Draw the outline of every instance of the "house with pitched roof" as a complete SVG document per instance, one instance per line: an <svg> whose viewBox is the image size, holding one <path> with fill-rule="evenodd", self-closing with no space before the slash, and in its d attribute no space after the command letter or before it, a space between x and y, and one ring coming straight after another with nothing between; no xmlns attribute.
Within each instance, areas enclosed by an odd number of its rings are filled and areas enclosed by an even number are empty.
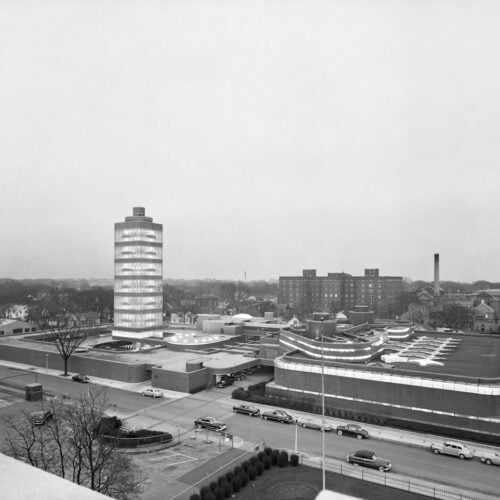
<svg viewBox="0 0 500 500"><path fill-rule="evenodd" d="M498 331L498 322L499 318L495 311L495 309L487 304L483 300L478 305L472 308L474 315L474 330L480 332L488 332Z"/></svg>
<svg viewBox="0 0 500 500"><path fill-rule="evenodd" d="M477 306L483 302L495 310L496 315L500 317L500 289L485 289L476 293L473 299L473 307Z"/></svg>

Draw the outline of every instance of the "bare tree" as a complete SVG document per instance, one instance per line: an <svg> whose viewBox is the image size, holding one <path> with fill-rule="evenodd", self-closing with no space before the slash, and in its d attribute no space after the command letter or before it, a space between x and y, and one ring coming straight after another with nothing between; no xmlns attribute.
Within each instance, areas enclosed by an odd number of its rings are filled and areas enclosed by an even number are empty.
<svg viewBox="0 0 500 500"><path fill-rule="evenodd" d="M439 325L443 325L452 330L454 329L457 331L461 328L469 326L473 319L471 310L458 304L445 304L441 311L430 312L431 319Z"/></svg>
<svg viewBox="0 0 500 500"><path fill-rule="evenodd" d="M3 451L10 456L104 494L120 500L132 500L141 492L143 479L137 468L128 456L118 450L113 443L105 443L101 438L98 431L101 420L109 406L104 390L90 389L88 394L83 395L72 404L53 404L45 405L45 409L50 409L53 415L52 419L44 425L36 426L29 414L24 412L19 415L13 415L3 418L8 434L4 442Z"/></svg>
<svg viewBox="0 0 500 500"><path fill-rule="evenodd" d="M50 342L55 345L64 363L64 375L68 376L68 366L69 360L75 351L83 342L87 337L86 333L78 326L70 326L66 324L58 324L57 327L53 328L46 338Z"/></svg>

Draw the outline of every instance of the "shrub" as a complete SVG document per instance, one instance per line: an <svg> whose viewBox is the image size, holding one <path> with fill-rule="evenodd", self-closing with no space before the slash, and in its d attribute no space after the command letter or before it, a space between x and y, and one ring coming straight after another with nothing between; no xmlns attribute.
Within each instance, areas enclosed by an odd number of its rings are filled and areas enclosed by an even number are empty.
<svg viewBox="0 0 500 500"><path fill-rule="evenodd" d="M218 486L223 486L224 483L227 483L227 478L226 480L225 474L224 476L220 476L218 479L217 484L218 482Z"/></svg>
<svg viewBox="0 0 500 500"><path fill-rule="evenodd" d="M253 385L249 385L247 389L249 393L250 392L264 393L266 384L269 382L267 381L263 381Z"/></svg>
<svg viewBox="0 0 500 500"><path fill-rule="evenodd" d="M270 468L272 464L270 456L268 456L266 455L263 460L264 468L266 470L270 469Z"/></svg>
<svg viewBox="0 0 500 500"><path fill-rule="evenodd" d="M190 496L190 500L201 500L201 498L199 494L195 493Z"/></svg>
<svg viewBox="0 0 500 500"><path fill-rule="evenodd" d="M232 483L228 482L226 482L225 484L224 482L223 489L224 489L225 497L228 498L232 495L233 491L233 488Z"/></svg>
<svg viewBox="0 0 500 500"><path fill-rule="evenodd" d="M119 430L122 425L122 420L115 416L108 417L104 416L106 417L102 417L97 427L97 433L107 435L113 436L119 434Z"/></svg>
<svg viewBox="0 0 500 500"><path fill-rule="evenodd" d="M269 456L271 456L273 449L269 447L266 447L264 450L265 454Z"/></svg>
<svg viewBox="0 0 500 500"><path fill-rule="evenodd" d="M242 486L242 484L241 479L237 476L236 476L232 478L232 484L234 492L239 492Z"/></svg>
<svg viewBox="0 0 500 500"><path fill-rule="evenodd" d="M263 472L265 467L264 466L263 462L259 460L259 461L256 462L255 466L257 471L257 475L262 475Z"/></svg>
<svg viewBox="0 0 500 500"><path fill-rule="evenodd" d="M250 459L250 461L251 465L255 465L255 464L258 460L259 459L255 456L252 456Z"/></svg>
<svg viewBox="0 0 500 500"><path fill-rule="evenodd" d="M215 494L211 491L207 493L202 497L202 500L216 500Z"/></svg>
<svg viewBox="0 0 500 500"><path fill-rule="evenodd" d="M211 491L209 487L208 486L204 486L200 488L200 496L203 498L205 494L209 493Z"/></svg>
<svg viewBox="0 0 500 500"><path fill-rule="evenodd" d="M294 467L298 466L299 464L299 456L295 454L291 454L290 459L290 464Z"/></svg>
<svg viewBox="0 0 500 500"><path fill-rule="evenodd" d="M280 456L283 456L286 464L289 460L289 456L287 451L283 450L280 452Z"/></svg>
<svg viewBox="0 0 500 500"><path fill-rule="evenodd" d="M265 455L266 454L262 451L257 454L258 459L262 461Z"/></svg>
<svg viewBox="0 0 500 500"><path fill-rule="evenodd" d="M216 483L215 481L210 483L209 487L211 491L215 491L215 490L218 486L217 481Z"/></svg>
<svg viewBox="0 0 500 500"><path fill-rule="evenodd" d="M257 474L257 470L256 470L255 466L251 465L248 470L248 475L250 480L254 480Z"/></svg>
<svg viewBox="0 0 500 500"><path fill-rule="evenodd" d="M225 496L225 492L223 488L219 486L214 490L214 492L216 499L217 500L223 500Z"/></svg>
<svg viewBox="0 0 500 500"><path fill-rule="evenodd" d="M272 465L276 465L279 455L279 450L273 450L271 456L271 461Z"/></svg>
<svg viewBox="0 0 500 500"><path fill-rule="evenodd" d="M251 395L250 394L250 393L242 388L238 388L234 390L233 390L231 395L233 399L245 400L245 401L249 399Z"/></svg>
<svg viewBox="0 0 500 500"><path fill-rule="evenodd" d="M239 476L240 474L243 470L241 466L236 466L234 469L234 474L235 476Z"/></svg>
<svg viewBox="0 0 500 500"><path fill-rule="evenodd" d="M242 471L239 476L243 487L248 483L249 479L249 478L248 474L244 471Z"/></svg>
<svg viewBox="0 0 500 500"><path fill-rule="evenodd" d="M280 454L277 459L277 463L278 467L282 468L286 466L287 462L286 458L284 455Z"/></svg>
<svg viewBox="0 0 500 500"><path fill-rule="evenodd" d="M234 473L231 471L230 471L226 473L226 478L229 483L230 483L233 477L234 477Z"/></svg>
<svg viewBox="0 0 500 500"><path fill-rule="evenodd" d="M250 467L251 463L247 460L242 463L242 467L245 472L248 472L248 468Z"/></svg>

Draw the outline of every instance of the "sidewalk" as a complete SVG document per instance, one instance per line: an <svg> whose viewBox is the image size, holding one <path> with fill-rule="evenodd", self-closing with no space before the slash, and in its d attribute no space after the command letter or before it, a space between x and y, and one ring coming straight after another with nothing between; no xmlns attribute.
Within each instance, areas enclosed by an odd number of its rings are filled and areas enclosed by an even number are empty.
<svg viewBox="0 0 500 500"><path fill-rule="evenodd" d="M89 376L91 383L104 386L128 391L132 392L141 393L144 388L151 386L151 381L132 383L125 382L91 376ZM7 361L0 360L0 365L7 367L16 368L30 373L53 376L61 376L61 370L48 369L40 367ZM189 396L189 393L185 393L161 389L165 398L172 399L176 399ZM69 376L76 374L70 371Z"/></svg>

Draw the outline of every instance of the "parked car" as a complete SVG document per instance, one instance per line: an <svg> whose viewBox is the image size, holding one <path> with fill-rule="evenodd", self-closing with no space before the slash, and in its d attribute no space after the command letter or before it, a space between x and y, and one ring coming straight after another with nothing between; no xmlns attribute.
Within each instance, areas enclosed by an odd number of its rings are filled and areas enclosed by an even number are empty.
<svg viewBox="0 0 500 500"><path fill-rule="evenodd" d="M488 453L486 452L482 453L484 452L477 454L481 461L482 462L488 465L500 465L500 452L494 452Z"/></svg>
<svg viewBox="0 0 500 500"><path fill-rule="evenodd" d="M261 417L265 420L272 420L277 421L281 423L290 423L294 422L294 418L289 414L285 411L276 409L277 410L266 410L261 413Z"/></svg>
<svg viewBox="0 0 500 500"><path fill-rule="evenodd" d="M143 396L147 396L155 398L161 398L163 397L163 393L160 389L156 388L148 387L144 389L143 388L142 394Z"/></svg>
<svg viewBox="0 0 500 500"><path fill-rule="evenodd" d="M250 367L243 370L246 375L248 376L254 374L256 370L256 367L254 366L252 367Z"/></svg>
<svg viewBox="0 0 500 500"><path fill-rule="evenodd" d="M39 411L35 411L30 414L30 419L34 425L40 426L43 425L49 421L53 418L53 414L51 410L43 410Z"/></svg>
<svg viewBox="0 0 500 500"><path fill-rule="evenodd" d="M230 377L223 377L219 382L217 385L217 387L222 388L224 388L230 385L233 385L234 383L234 379Z"/></svg>
<svg viewBox="0 0 500 500"><path fill-rule="evenodd" d="M309 428L313 429L322 430L322 424L321 420L309 418L301 417L300 417L296 419L297 426L298 425L299 425L305 428ZM325 423L325 429L324 427L325 432L329 432L333 430L333 426L330 425Z"/></svg>
<svg viewBox="0 0 500 500"><path fill-rule="evenodd" d="M348 424L344 425L337 426L336 431L339 436L344 435L355 436L359 439L368 438L369 436L369 432L360 426L356 424Z"/></svg>
<svg viewBox="0 0 500 500"><path fill-rule="evenodd" d="M458 442L450 441L446 441L442 443L432 443L430 447L431 451L435 454L443 454L457 457L462 460L467 458L468 459L472 459L474 455L464 444Z"/></svg>
<svg viewBox="0 0 500 500"><path fill-rule="evenodd" d="M391 468L391 462L388 460L377 456L373 451L365 450L361 450L352 452L347 455L347 462L355 466L359 466L359 465L377 469L382 472L388 472Z"/></svg>
<svg viewBox="0 0 500 500"><path fill-rule="evenodd" d="M236 380L243 380L246 378L246 374L242 371L237 371L230 374L231 377Z"/></svg>
<svg viewBox="0 0 500 500"><path fill-rule="evenodd" d="M260 409L254 406L246 404L240 404L242 405L233 406L233 412L236 413L240 413L252 416L260 416Z"/></svg>
<svg viewBox="0 0 500 500"><path fill-rule="evenodd" d="M214 417L210 416L204 416L206 417L201 417L195 420L194 424L197 429L203 428L216 431L218 432L227 429L227 424L219 421Z"/></svg>
<svg viewBox="0 0 500 500"><path fill-rule="evenodd" d="M81 374L77 374L73 376L72 375L72 380L81 383L89 383L90 381L89 377L87 375Z"/></svg>

